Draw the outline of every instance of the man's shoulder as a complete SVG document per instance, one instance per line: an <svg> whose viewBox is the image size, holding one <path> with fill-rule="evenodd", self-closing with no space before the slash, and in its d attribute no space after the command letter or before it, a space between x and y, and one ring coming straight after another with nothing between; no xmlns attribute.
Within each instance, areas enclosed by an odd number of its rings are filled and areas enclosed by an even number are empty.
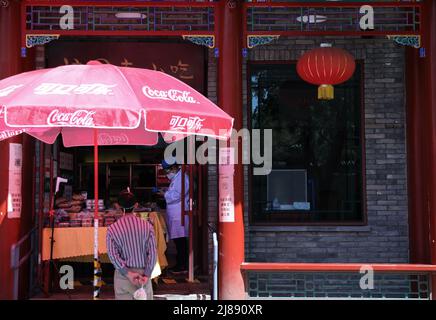
<svg viewBox="0 0 436 320"><path fill-rule="evenodd" d="M144 225L153 225L153 224L150 218L145 219L141 217L136 216L134 217L140 221L138 222Z"/></svg>
<svg viewBox="0 0 436 320"><path fill-rule="evenodd" d="M120 218L114 222L110 225L108 226L107 231L108 232L113 231L113 230L118 228L120 225L124 224L123 219L124 221L125 216L124 216Z"/></svg>
<svg viewBox="0 0 436 320"><path fill-rule="evenodd" d="M154 226L151 220L149 219L144 219L135 215L127 215L122 217L108 227L107 232L113 232L113 231L121 228L124 229L124 227L131 228L131 224L132 222L135 224L143 225L147 227L152 227ZM131 222L128 222L129 219Z"/></svg>
<svg viewBox="0 0 436 320"><path fill-rule="evenodd" d="M107 227L107 233L112 232L118 223L118 221L117 221L113 223Z"/></svg>
<svg viewBox="0 0 436 320"><path fill-rule="evenodd" d="M153 221L151 220L153 219L147 219L146 222L148 225L153 227L154 225Z"/></svg>

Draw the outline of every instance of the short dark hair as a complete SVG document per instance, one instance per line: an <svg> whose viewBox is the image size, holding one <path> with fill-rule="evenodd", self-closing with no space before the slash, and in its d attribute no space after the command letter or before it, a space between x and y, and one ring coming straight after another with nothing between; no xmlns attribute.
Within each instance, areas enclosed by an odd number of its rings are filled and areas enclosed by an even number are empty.
<svg viewBox="0 0 436 320"><path fill-rule="evenodd" d="M134 208L134 206L137 202L136 196L131 192L128 190L125 190L121 191L118 197L118 202L121 207L125 209L126 212L132 212Z"/></svg>

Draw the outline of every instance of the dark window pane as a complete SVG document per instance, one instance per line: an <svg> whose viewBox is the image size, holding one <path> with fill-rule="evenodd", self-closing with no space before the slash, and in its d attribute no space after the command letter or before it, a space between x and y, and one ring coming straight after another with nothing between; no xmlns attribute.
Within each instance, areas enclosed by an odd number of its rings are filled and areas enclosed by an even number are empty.
<svg viewBox="0 0 436 320"><path fill-rule="evenodd" d="M297 73L295 64L252 64L249 68L250 72L249 91L250 96L251 124L252 129L273 129L273 172L267 176L253 176L251 185L252 199L252 221L257 222L289 223L352 222L363 222L362 199L362 157L361 124L361 77L359 64L352 79L343 84L335 86L335 99L328 101L317 100L317 86L309 84L300 79Z"/></svg>
<svg viewBox="0 0 436 320"><path fill-rule="evenodd" d="M126 164L109 164L108 167L108 184L109 202L111 203L118 200L118 196L121 192L129 187L131 188L130 181L130 165Z"/></svg>
<svg viewBox="0 0 436 320"><path fill-rule="evenodd" d="M82 172L80 191L87 191L87 199L94 199L94 164L86 164L82 166L81 172ZM98 169L98 185L99 199L105 199L106 181L106 165L102 164L99 164Z"/></svg>
<svg viewBox="0 0 436 320"><path fill-rule="evenodd" d="M156 185L156 174L155 165L133 165L132 168L132 187L135 188L148 188L155 187Z"/></svg>

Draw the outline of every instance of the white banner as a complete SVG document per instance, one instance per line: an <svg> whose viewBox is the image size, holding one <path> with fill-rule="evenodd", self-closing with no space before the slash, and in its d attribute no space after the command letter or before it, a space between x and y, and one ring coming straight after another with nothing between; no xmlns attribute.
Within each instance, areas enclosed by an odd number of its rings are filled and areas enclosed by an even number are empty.
<svg viewBox="0 0 436 320"><path fill-rule="evenodd" d="M219 152L219 222L235 222L234 199L234 148L221 148Z"/></svg>
<svg viewBox="0 0 436 320"><path fill-rule="evenodd" d="M22 202L21 190L22 184L22 145L15 143L10 143L9 148L9 171L8 194L8 202L7 204L8 218L20 218L21 214Z"/></svg>

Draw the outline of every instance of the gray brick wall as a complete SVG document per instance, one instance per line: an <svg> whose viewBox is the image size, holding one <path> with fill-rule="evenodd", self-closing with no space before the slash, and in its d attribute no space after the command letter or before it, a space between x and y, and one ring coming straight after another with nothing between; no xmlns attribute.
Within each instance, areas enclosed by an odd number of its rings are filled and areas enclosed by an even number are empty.
<svg viewBox="0 0 436 320"><path fill-rule="evenodd" d="M218 219L217 212L217 202L218 192L217 185L217 165L208 165L208 203L209 201L208 210L208 223L215 228L217 228L217 223ZM208 79L207 86L207 95L210 100L217 103L217 60L214 56L213 50L208 50L208 60L207 75ZM209 232L208 247L209 245L209 271L210 283L213 284L213 241L212 234L213 233Z"/></svg>
<svg viewBox="0 0 436 320"><path fill-rule="evenodd" d="M368 225L359 227L260 227L248 225L248 171L245 167L245 197L246 209L244 213L246 257L246 261L315 262L408 262L408 227L405 128L404 85L404 49L385 39L357 39L338 37L330 37L328 41L351 52L356 58L364 61L365 90L364 95L365 113L366 203L367 207ZM251 49L246 60L297 60L303 52L327 40L319 38L282 38L270 44ZM208 166L208 178L209 222L216 227L217 221L217 175L215 166ZM207 94L212 101L217 102L217 60L214 56L213 50L209 50ZM243 84L244 126L247 126L246 104L247 100L246 63L243 67ZM39 46L37 54L37 65L43 68L44 46ZM209 246L210 276L212 276L213 243L210 233Z"/></svg>
<svg viewBox="0 0 436 320"><path fill-rule="evenodd" d="M404 84L404 49L387 39L364 39L339 37L317 38L282 38L270 44L251 49L246 60L268 61L277 60L298 60L302 53L317 46L322 42L330 42L345 49L364 62L364 113L366 189L366 205L368 224L364 226L294 226L290 227L260 226L249 226L247 204L244 208L246 261L275 262L367 262L406 263L409 258L406 164L406 156ZM210 221L216 221L216 168L209 168L209 203ZM209 97L216 100L216 62L211 52L209 59ZM247 99L246 64L243 65L243 84L244 126L247 126L246 107ZM245 204L249 202L248 173L245 167Z"/></svg>

